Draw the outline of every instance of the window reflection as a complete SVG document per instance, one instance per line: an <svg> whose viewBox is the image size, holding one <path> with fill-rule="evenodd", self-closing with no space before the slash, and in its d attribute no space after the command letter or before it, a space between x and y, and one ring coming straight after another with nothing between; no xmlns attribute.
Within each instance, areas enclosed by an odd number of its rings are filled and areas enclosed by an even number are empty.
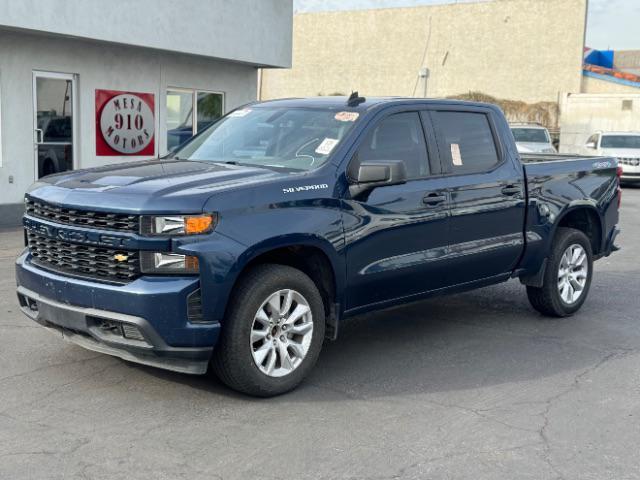
<svg viewBox="0 0 640 480"><path fill-rule="evenodd" d="M174 90L167 90L166 105L167 150L172 151L194 136L197 132L209 126L223 114L223 94L190 90Z"/></svg>

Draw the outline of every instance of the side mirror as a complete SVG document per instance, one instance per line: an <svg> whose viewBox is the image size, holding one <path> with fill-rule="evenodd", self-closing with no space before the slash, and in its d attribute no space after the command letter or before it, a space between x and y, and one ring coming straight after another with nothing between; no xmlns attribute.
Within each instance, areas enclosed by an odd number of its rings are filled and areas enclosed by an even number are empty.
<svg viewBox="0 0 640 480"><path fill-rule="evenodd" d="M356 163L355 167L348 174L351 185L349 188L352 198L364 192L380 186L384 186L401 184L407 181L406 167L404 162L400 160L380 160L382 161Z"/></svg>
<svg viewBox="0 0 640 480"><path fill-rule="evenodd" d="M586 148L589 149L594 149L594 151L597 147L596 142L587 142L585 145Z"/></svg>

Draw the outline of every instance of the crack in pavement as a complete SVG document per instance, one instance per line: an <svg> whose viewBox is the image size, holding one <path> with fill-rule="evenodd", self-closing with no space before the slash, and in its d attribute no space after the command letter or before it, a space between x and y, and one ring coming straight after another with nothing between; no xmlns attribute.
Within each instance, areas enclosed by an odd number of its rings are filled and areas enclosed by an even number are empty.
<svg viewBox="0 0 640 480"><path fill-rule="evenodd" d="M543 447L543 451L542 458L556 475L556 480L563 480L566 478L551 459L552 447L547 431L550 425L550 421L549 414L555 403L565 396L579 389L581 381L588 375L594 372L611 360L615 358L619 359L635 352L636 349L621 349L616 351L610 352L601 359L595 364L574 376L574 378L570 385L558 393L548 398L544 403L546 406L543 411L539 414L543 419L543 423L541 427L538 431Z"/></svg>

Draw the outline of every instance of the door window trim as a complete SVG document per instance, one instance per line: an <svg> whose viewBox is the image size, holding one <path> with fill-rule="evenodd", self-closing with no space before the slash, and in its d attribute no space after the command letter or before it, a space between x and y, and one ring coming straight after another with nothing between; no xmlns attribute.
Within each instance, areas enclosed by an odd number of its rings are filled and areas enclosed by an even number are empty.
<svg viewBox="0 0 640 480"><path fill-rule="evenodd" d="M495 119L494 113L491 109L483 107L449 105L433 105L425 109L431 121L438 150L442 172L440 177L477 175L481 175L493 172L504 165L507 159L498 131ZM448 161L446 155L441 155L440 148L437 138L439 134L440 127L431 112L451 112L474 113L484 114L487 119L492 135L498 160L492 167L484 170L473 172L453 172L451 161Z"/></svg>
<svg viewBox="0 0 640 480"><path fill-rule="evenodd" d="M406 113L417 113L418 119L421 129L427 158L427 162L426 166L429 171L426 175L407 179L407 183L415 181L419 181L432 178L438 174L432 172L434 166L431 159L433 155L437 155L437 145L434 153L429 145L427 133L421 113L425 109L419 108L409 108L405 108L389 109L389 111L383 111L380 115L373 118L363 129L355 143L351 157L346 166L345 173L348 177L352 163L358 161L358 154L363 143L367 138L372 129L377 128L379 124L388 118L394 115Z"/></svg>
<svg viewBox="0 0 640 480"><path fill-rule="evenodd" d="M75 73L69 73L38 70L32 70L32 119L33 123L32 132L32 139L34 154L34 180L38 181L39 163L39 156L37 132L37 78L45 78L65 80L71 80L71 93L72 135L71 147L72 157L72 166L71 170L75 170L79 167L78 156L79 129L78 116L79 107L78 106L78 83L79 75ZM58 142L48 142L52 144Z"/></svg>

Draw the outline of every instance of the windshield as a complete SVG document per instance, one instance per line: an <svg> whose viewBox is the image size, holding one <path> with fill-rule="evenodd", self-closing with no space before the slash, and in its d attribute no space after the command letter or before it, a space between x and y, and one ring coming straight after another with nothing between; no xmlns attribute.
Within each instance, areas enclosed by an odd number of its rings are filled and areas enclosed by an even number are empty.
<svg viewBox="0 0 640 480"><path fill-rule="evenodd" d="M640 135L606 135L602 137L601 144L601 148L607 148L630 149L640 149Z"/></svg>
<svg viewBox="0 0 640 480"><path fill-rule="evenodd" d="M548 135L545 129L537 128L511 128L516 142L539 143L549 143Z"/></svg>
<svg viewBox="0 0 640 480"><path fill-rule="evenodd" d="M315 169L325 163L331 153L353 126L359 115L356 111L338 112L326 109L267 107L251 107L235 111L211 126L183 147L175 152L176 157L187 160L235 163L246 165L257 165L295 170L306 170Z"/></svg>

